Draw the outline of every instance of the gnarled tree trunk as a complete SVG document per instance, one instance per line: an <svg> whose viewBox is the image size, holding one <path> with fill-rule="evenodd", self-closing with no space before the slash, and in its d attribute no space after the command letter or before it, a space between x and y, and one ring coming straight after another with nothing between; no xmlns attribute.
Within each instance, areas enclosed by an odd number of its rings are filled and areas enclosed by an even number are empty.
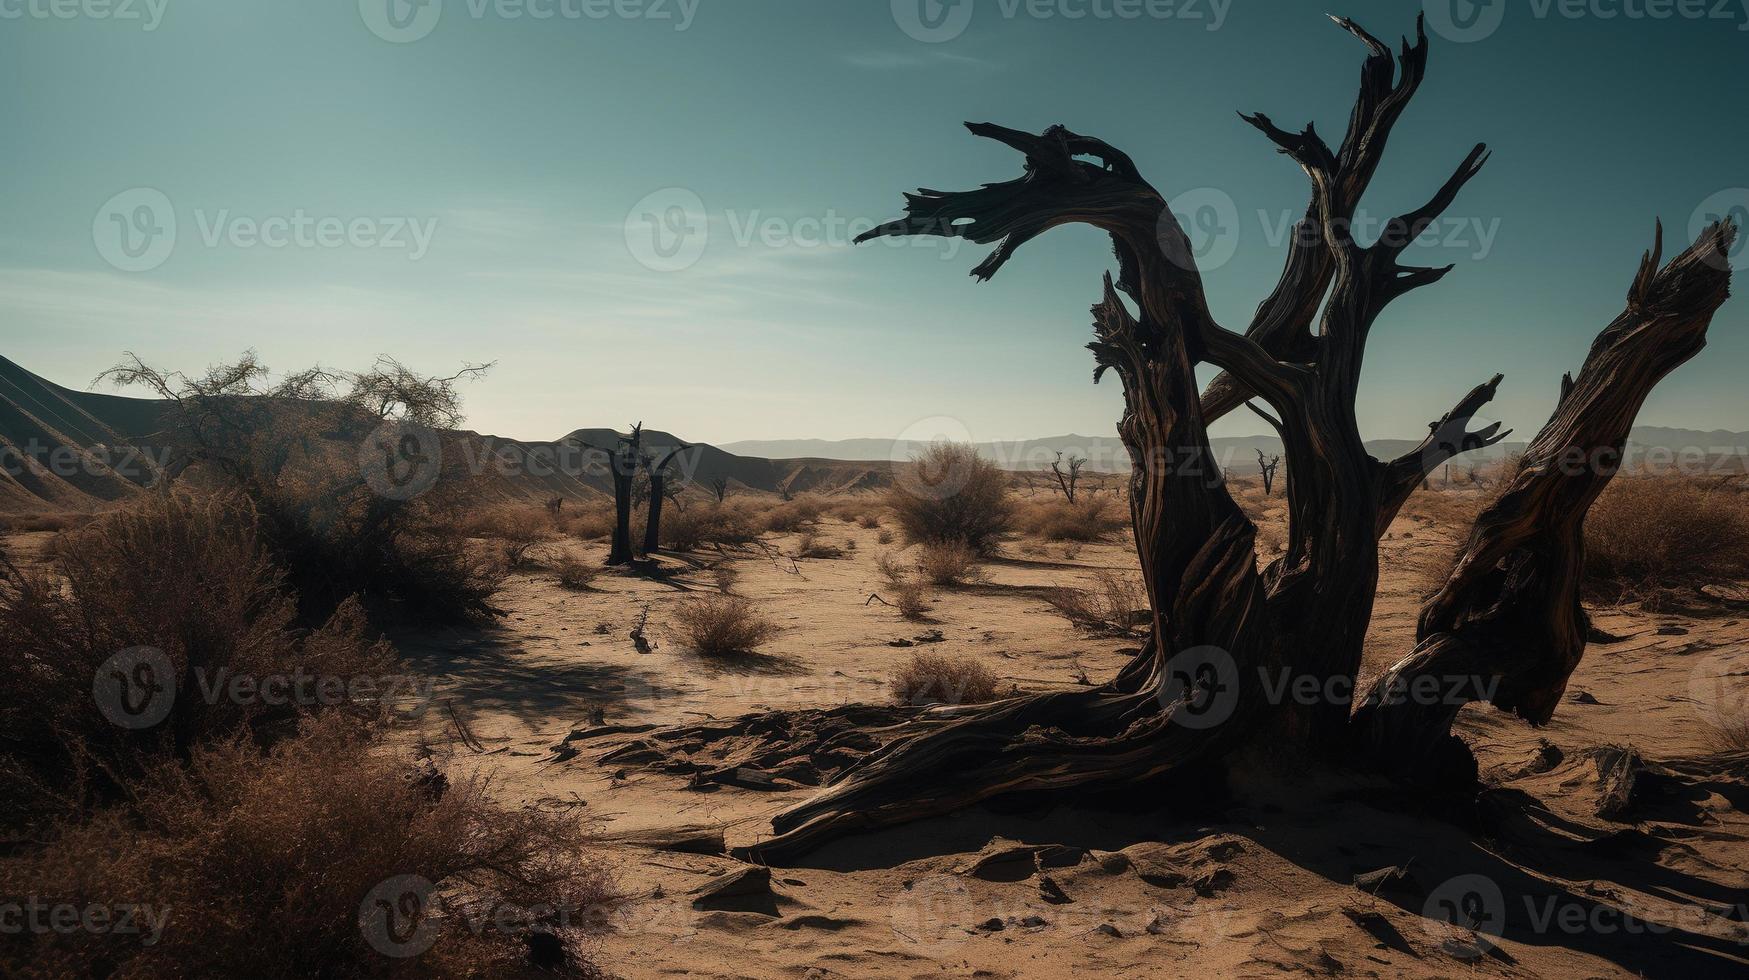
<svg viewBox="0 0 1749 980"><path fill-rule="evenodd" d="M649 467L648 474L650 498L648 508L643 548L645 555L652 554L660 549L660 527L665 496L667 492L668 466L682 451L692 448L683 444L674 448Z"/></svg>
<svg viewBox="0 0 1749 980"><path fill-rule="evenodd" d="M1422 81L1428 48L1422 32L1398 54L1348 20L1337 20L1369 50L1347 136L1335 151L1311 128L1285 132L1262 115L1244 117L1309 174L1313 197L1293 239L1281 281L1241 335L1215 323L1179 220L1125 154L1101 141L1054 126L1038 136L981 122L967 128L1024 154L1024 176L957 194L923 190L907 196L906 215L862 237L936 235L997 245L972 274L987 280L1026 242L1056 225L1085 222L1111 235L1119 273L1094 309L1095 380L1113 370L1124 387L1125 411L1117 429L1133 460L1130 500L1138 555L1152 611L1152 636L1140 654L1104 687L926 712L910 731L841 773L827 789L773 818L777 836L747 851L776 863L844 833L943 813L999 794L1151 780L1192 762L1222 760L1257 739L1317 760L1363 744L1399 770L1443 743L1453 709L1405 710L1371 699L1351 725L1352 695L1378 579L1378 538L1426 476L1456 454L1495 443L1506 436L1497 424L1469 432L1469 421L1497 390L1499 376L1469 392L1414 451L1389 462L1372 458L1363 444L1354 409L1368 333L1387 304L1451 270L1400 265L1400 255L1446 209L1487 158L1478 145L1423 206L1393 219L1375 243L1362 247L1348 231L1395 122ZM1544 457L1567 448L1618 448L1647 390L1693 350L1726 291L1729 226L1716 227L1662 272L1649 256L1622 318L1606 330L1506 496L1483 516L1451 580L1422 614L1422 646L1393 673L1501 677L1495 704L1544 721L1585 642L1576 596L1578 534L1585 509L1608 477L1551 471ZM1228 493L1207 442L1207 422L1254 398L1268 404L1287 453L1287 553L1258 572L1251 524ZM1223 371L1200 396L1194 372L1200 362ZM1281 693L1308 688L1322 695L1304 700Z"/></svg>

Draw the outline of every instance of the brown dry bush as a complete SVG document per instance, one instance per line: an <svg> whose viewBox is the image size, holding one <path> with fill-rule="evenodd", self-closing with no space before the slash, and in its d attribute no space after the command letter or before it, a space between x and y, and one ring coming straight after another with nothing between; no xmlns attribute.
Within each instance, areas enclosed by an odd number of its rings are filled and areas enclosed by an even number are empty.
<svg viewBox="0 0 1749 980"><path fill-rule="evenodd" d="M755 652L779 632L777 624L759 612L749 599L732 595L704 595L680 600L672 614L673 626L690 648L702 654L717 656Z"/></svg>
<svg viewBox="0 0 1749 980"><path fill-rule="evenodd" d="M613 533L615 521L615 511L611 502L596 501L574 505L574 509L562 516L563 528L566 534L584 541L591 541L609 538Z"/></svg>
<svg viewBox="0 0 1749 980"><path fill-rule="evenodd" d="M876 513L870 512L863 514L857 518L857 524L864 529L876 529L881 527L881 522L880 515Z"/></svg>
<svg viewBox="0 0 1749 980"><path fill-rule="evenodd" d="M835 559L844 557L844 548L823 540L816 531L810 529L802 532L798 538L796 550L797 557L815 559Z"/></svg>
<svg viewBox="0 0 1749 980"><path fill-rule="evenodd" d="M588 963L587 924L601 919L616 899L613 878L573 819L496 805L479 779L449 783L374 748L332 715L264 753L247 739L224 740L195 749L185 765L163 764L138 781L127 804L59 828L44 847L0 859L0 895L81 908L129 903L153 910L137 919L142 930L162 926L157 938L120 931L10 935L0 951L0 973L8 976L215 977L467 977L511 974L528 958L528 926L551 933L572 960L571 975L596 975ZM394 902L406 894L416 904L396 906L418 918L395 921L417 942L434 937L428 951L411 958L389 957L375 943L389 935L375 900ZM430 900L419 904L414 887L434 885Z"/></svg>
<svg viewBox="0 0 1749 980"><path fill-rule="evenodd" d="M983 579L979 553L968 545L955 541L927 543L919 548L916 566L919 573L930 584L944 587L979 583Z"/></svg>
<svg viewBox="0 0 1749 980"><path fill-rule="evenodd" d="M1749 498L1731 488L1675 478L1623 476L1614 480L1593 506L1585 523L1586 589L1592 598L1607 602L1645 601L1655 606L1700 585L1742 581L1749 576Z"/></svg>
<svg viewBox="0 0 1749 980"><path fill-rule="evenodd" d="M600 566L573 555L566 554L559 559L555 567L557 581L561 587L573 591L589 591L602 570Z"/></svg>
<svg viewBox="0 0 1749 980"><path fill-rule="evenodd" d="M1085 497L1072 503L1062 499L1036 500L1028 501L1016 508L1015 527L1024 534L1047 541L1095 542L1103 540L1128 526L1128 516L1120 513L1115 499L1107 497Z"/></svg>
<svg viewBox="0 0 1749 980"><path fill-rule="evenodd" d="M459 381L485 370L470 367L449 378L424 377L385 357L362 372L300 371L270 385L268 369L249 351L233 363L214 366L198 377L157 369L133 356L101 376L121 386L141 386L168 403L164 428L184 464L192 464L184 478L199 486L218 486L247 495L258 514L261 539L286 575L306 623L320 622L354 596L379 620L449 621L486 619L498 614L488 601L502 584L502 565L480 559L454 529L459 509L469 497L466 453L444 445L461 420ZM416 454L390 459L379 436L392 431L421 446Z"/></svg>
<svg viewBox="0 0 1749 980"><path fill-rule="evenodd" d="M906 619L915 621L922 620L929 608L923 585L916 580L914 569L907 569L898 564L888 552L877 557L876 566L885 581L885 591L893 597L890 604Z"/></svg>
<svg viewBox="0 0 1749 980"><path fill-rule="evenodd" d="M713 502L688 508L684 513L664 514L661 530L664 546L677 551L692 551L704 546L735 546L749 543L757 537L755 516L745 504L738 502L746 499L737 497L737 501Z"/></svg>
<svg viewBox="0 0 1749 980"><path fill-rule="evenodd" d="M1058 588L1047 594L1047 602L1061 615L1076 627L1093 631L1128 633L1145 624L1150 615L1146 593L1140 580L1110 569L1098 569L1094 575L1095 583L1092 589Z"/></svg>
<svg viewBox="0 0 1749 980"><path fill-rule="evenodd" d="M916 454L897 486L888 495L888 505L908 544L960 542L981 554L991 554L1014 521L1008 474L980 456L971 445L937 442Z"/></svg>
<svg viewBox="0 0 1749 980"><path fill-rule="evenodd" d="M185 758L200 743L245 729L263 742L292 724L302 707L267 699L225 696L230 680L298 676L381 679L404 673L388 644L375 637L358 602L344 602L324 624L308 633L298 628L295 601L259 539L256 513L240 494L199 498L157 493L66 538L48 570L6 573L0 581L0 632L8 638L8 655L0 659L0 688L7 692L8 710L0 713L0 785L7 817L21 821L39 813L72 810L113 795L127 778L158 757ZM125 707L124 693L142 698L147 709L168 698L168 716L155 726L128 726L110 718ZM376 713L386 707L367 700L347 707ZM114 697L93 697L99 688Z"/></svg>
<svg viewBox="0 0 1749 980"><path fill-rule="evenodd" d="M490 540L497 545L505 567L514 570L534 564L535 549L554 538L556 534L552 519L543 508L527 504L496 506L469 514L459 529L469 536Z"/></svg>
<svg viewBox="0 0 1749 980"><path fill-rule="evenodd" d="M896 667L889 682L895 700L902 704L918 705L931 704L975 704L996 700L998 678L987 668L973 660L918 653Z"/></svg>
<svg viewBox="0 0 1749 980"><path fill-rule="evenodd" d="M787 501L783 501L770 508L763 517L766 530L778 533L786 533L799 530L805 525L815 523L825 510L825 505L816 495L804 494Z"/></svg>

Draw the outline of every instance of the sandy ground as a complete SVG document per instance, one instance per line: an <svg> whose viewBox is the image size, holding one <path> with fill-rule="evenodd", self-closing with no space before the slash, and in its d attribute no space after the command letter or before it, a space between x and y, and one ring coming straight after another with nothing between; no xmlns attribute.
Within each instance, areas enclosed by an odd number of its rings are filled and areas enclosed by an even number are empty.
<svg viewBox="0 0 1749 980"><path fill-rule="evenodd" d="M1472 811L1427 812L1365 780L1296 782L1290 773L1236 789L1228 800L1155 799L1140 791L1060 802L1049 808L981 808L828 846L799 867L771 869L771 890L714 910L695 908L693 891L747 867L726 857L617 844L607 850L630 900L601 948L602 963L623 976L793 977L928 976L1018 977L1325 974L1367 976L1749 976L1748 772L1741 757L1719 757L1710 726L1749 676L1749 625L1730 615L1691 618L1609 609L1595 621L1622 641L1591 646L1552 725L1539 731L1485 707L1465 709L1458 729L1476 749L1491 789ZM422 718L420 738L457 767L492 772L501 796L584 814L605 836L689 826L720 829L731 845L756 842L775 813L812 790L703 785L649 764L638 731L566 737L604 726L693 725L756 711L885 702L891 666L917 649L976 659L1025 692L1109 678L1138 641L1078 633L1043 602L1042 588L1087 585L1095 568L1134 568L1127 541L1073 548L1015 541L982 586L935 591L928 623L909 623L867 596L880 590L877 531L824 517L821 537L857 546L843 558L793 562L752 551L735 559L736 587L785 627L760 656L722 664L691 653L665 626L665 612L690 589L714 590L708 573L684 573L675 584L604 574L589 593L564 591L544 569L517 574L499 600L510 614L490 631L431 631L395 637L413 664L440 677L438 704ZM1366 666L1374 672L1410 648L1420 585L1448 552L1461 525L1453 518L1404 516L1384 542L1383 579ZM1649 762L1673 767L1642 778L1632 812L1599 818L1598 748L1629 745ZM647 605L655 651L639 655L626 635ZM1406 865L1404 880L1358 888L1354 875ZM942 639L909 649L891 645L933 631ZM564 546L598 560L599 545ZM793 535L770 540L789 551Z"/></svg>

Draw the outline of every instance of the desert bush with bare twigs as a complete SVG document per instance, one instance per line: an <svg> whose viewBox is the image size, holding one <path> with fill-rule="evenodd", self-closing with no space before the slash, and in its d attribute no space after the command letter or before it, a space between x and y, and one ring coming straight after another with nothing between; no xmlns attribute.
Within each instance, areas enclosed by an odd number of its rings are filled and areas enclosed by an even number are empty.
<svg viewBox="0 0 1749 980"><path fill-rule="evenodd" d="M982 554L991 554L1013 523L1013 506L1009 491L1009 474L979 455L971 445L937 442L918 452L888 497L888 506L907 543L924 544L958 542Z"/></svg>
<svg viewBox="0 0 1749 980"><path fill-rule="evenodd" d="M1110 569L1098 569L1094 575L1094 586L1088 589L1066 588L1053 589L1047 596L1047 602L1061 615L1076 627L1097 632L1130 632L1146 624L1150 615L1146 593L1139 578Z"/></svg>
<svg viewBox="0 0 1749 980"><path fill-rule="evenodd" d="M1023 535L1048 541L1098 542L1128 527L1129 520L1114 497L1088 496L1084 493L1074 503L1060 498L1027 500L1016 507L1015 526Z"/></svg>
<svg viewBox="0 0 1749 980"><path fill-rule="evenodd" d="M690 648L701 654L720 656L755 652L778 634L779 628L775 622L760 612L749 599L737 595L720 594L691 597L678 601L671 614L672 626Z"/></svg>
<svg viewBox="0 0 1749 980"><path fill-rule="evenodd" d="M559 558L554 567L558 584L567 590L581 592L590 590L595 580L602 573L602 566L570 554L566 554Z"/></svg>
<svg viewBox="0 0 1749 980"><path fill-rule="evenodd" d="M75 808L116 795L124 781L157 758L186 758L198 744L245 730L262 743L285 731L301 712L339 706L374 715L386 707L373 699L279 699L224 696L230 680L304 676L377 682L403 673L391 648L374 635L358 602L344 602L326 622L307 632L299 627L295 600L260 540L257 515L247 498L231 494L199 498L159 493L67 536L47 569L7 570L0 582L0 632L7 637L8 655L0 658L0 688L7 690L10 709L0 714L0 778L7 817L22 820L37 811ZM162 701L168 714L155 725L129 725L114 712L143 704L137 716Z"/></svg>
<svg viewBox="0 0 1749 980"><path fill-rule="evenodd" d="M967 704L984 703L997 699L998 678L987 668L973 660L918 653L897 666L889 680L894 699L902 704Z"/></svg>
<svg viewBox="0 0 1749 980"><path fill-rule="evenodd" d="M1593 506L1585 526L1586 586L1591 596L1603 602L1644 602L1657 605L1683 595L1693 596L1695 587L1708 584L1729 584L1749 579L1749 497L1731 487L1678 478L1619 476L1608 487Z"/></svg>
<svg viewBox="0 0 1749 980"><path fill-rule="evenodd" d="M41 932L10 936L0 950L0 973L11 976L216 977L467 977L511 974L528 964L531 932L545 933L549 953L568 960L572 975L590 976L588 929L616 901L614 878L574 818L497 805L479 779L449 783L375 748L350 725L331 715L266 753L242 736L194 747L184 765L166 760L136 780L127 803L60 827L46 846L0 858L0 894L33 896L41 903L107 907L121 900L148 909L135 919L140 932ZM397 939L429 950L414 958L392 957Z"/></svg>
<svg viewBox="0 0 1749 980"><path fill-rule="evenodd" d="M729 547L746 544L757 538L760 515L756 515L744 496L733 500L696 505L682 512L665 515L661 527L663 546L678 551L692 551L709 546Z"/></svg>
<svg viewBox="0 0 1749 980"><path fill-rule="evenodd" d="M969 545L956 541L943 541L924 544L918 548L916 562L918 572L928 584L944 587L976 584L984 580L980 554Z"/></svg>

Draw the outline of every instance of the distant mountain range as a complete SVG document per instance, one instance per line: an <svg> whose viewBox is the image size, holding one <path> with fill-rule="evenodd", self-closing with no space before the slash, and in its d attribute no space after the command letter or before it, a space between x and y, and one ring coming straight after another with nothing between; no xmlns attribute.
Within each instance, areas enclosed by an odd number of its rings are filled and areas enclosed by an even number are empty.
<svg viewBox="0 0 1749 980"><path fill-rule="evenodd" d="M156 482L174 447L164 445L166 402L67 389L44 379L0 356L0 510L87 509L125 498ZM829 493L881 489L891 484L894 469L923 445L883 439L815 440L748 440L717 446L698 444L679 459L680 470L698 490L721 478L734 490ZM585 447L611 448L620 434L605 428L580 428L552 442L515 440L466 431L453 433L455 448L470 464L469 477L481 499L588 499L611 490L604 468L587 465ZM1641 426L1631 432L1628 466L1694 460L1704 472L1742 473L1749 455L1749 433ZM1035 471L1047 468L1057 455L1087 458L1090 472L1127 472L1130 460L1118 438L1070 435L1039 439L982 443L977 450L1007 470ZM1256 474L1258 451L1270 457L1283 452L1274 436L1242 436L1211 439L1218 463L1230 474ZM1460 470L1497 461L1525 447L1515 441L1463 456L1452 465ZM1419 440L1387 439L1367 443L1375 457L1391 458L1413 449ZM646 428L645 446L656 453L681 443L674 434ZM557 459L561 465L499 466L495 460L504 457Z"/></svg>
<svg viewBox="0 0 1749 980"><path fill-rule="evenodd" d="M1749 458L1749 433L1720 430L1706 431L1639 425L1632 430L1626 454L1632 468L1648 461L1656 464L1665 457L1704 458L1725 466L1724 472L1744 472L1744 461ZM1038 439L979 443L976 448L983 456L1010 470L1035 470L1048 467L1058 454L1089 459L1087 469L1119 473L1130 469L1129 456L1118 438L1072 434ZM724 443L721 449L738 454L776 459L807 457L816 459L906 461L923 444L886 439L858 438L841 440L753 440ZM1211 438L1216 458L1229 473L1256 473L1258 451L1270 457L1283 452L1281 441L1275 436L1259 435ZM1464 467L1495 462L1526 449L1526 441L1509 441L1459 457L1453 464ZM1376 439L1365 443L1373 455L1388 460L1415 449L1420 439Z"/></svg>

